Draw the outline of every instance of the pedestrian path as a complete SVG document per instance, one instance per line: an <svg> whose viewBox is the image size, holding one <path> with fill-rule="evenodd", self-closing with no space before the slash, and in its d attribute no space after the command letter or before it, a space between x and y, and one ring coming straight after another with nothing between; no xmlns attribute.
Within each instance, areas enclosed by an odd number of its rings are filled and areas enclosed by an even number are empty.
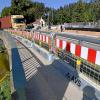
<svg viewBox="0 0 100 100"><path fill-rule="evenodd" d="M48 85L47 83L41 74L38 70L37 68L40 67L42 67L36 59L23 45L19 44L17 44L18 49L19 48L18 50L23 66L24 69L27 82L27 92L26 90L28 100L57 100L56 97L51 89ZM46 92L43 92L44 91Z"/></svg>

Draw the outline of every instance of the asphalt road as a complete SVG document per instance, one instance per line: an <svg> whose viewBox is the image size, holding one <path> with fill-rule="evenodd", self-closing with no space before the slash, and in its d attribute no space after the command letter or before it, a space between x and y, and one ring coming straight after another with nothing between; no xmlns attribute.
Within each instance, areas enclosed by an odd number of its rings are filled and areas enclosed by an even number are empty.
<svg viewBox="0 0 100 100"><path fill-rule="evenodd" d="M99 44L100 46L100 40L96 38L87 36L77 35L68 34L66 33L67 34L63 33L61 34L60 32L60 34L56 34L57 36L61 36L73 39L76 39L80 41L91 42L89 43Z"/></svg>
<svg viewBox="0 0 100 100"><path fill-rule="evenodd" d="M24 81L23 80L19 81L24 85L24 84L28 85L26 87L26 92L27 100L98 100L95 94L96 94L94 89L88 86L86 86L83 90L83 91L75 84L67 79L66 76L65 72L66 72L69 70L65 68L68 67L59 62L59 60L55 60L52 64L46 65L44 65L38 58L38 54L36 58L36 56L34 52L31 52L24 46L19 42L15 40L17 47L18 51L18 53L15 52L14 51L14 56L16 63L16 69L14 69L14 71L18 70L16 71L22 72L21 69L25 70L24 71L25 76ZM12 42L10 44L14 45L11 47L14 48L16 47L15 44L11 41L9 37L5 37L8 38L9 42ZM15 73L18 80L22 79L21 73L20 75L19 75ZM18 60L16 56L19 53L20 59L21 61ZM17 67L19 66L18 61L22 63L22 65L21 67ZM86 91L88 95L88 96L85 95ZM42 57L39 59L43 59ZM90 96L91 98L87 97ZM77 71L76 74L78 74ZM17 83L17 78L16 81ZM22 82L23 81L23 84ZM25 82L27 83L24 83Z"/></svg>
<svg viewBox="0 0 100 100"><path fill-rule="evenodd" d="M27 87L26 92L27 100L83 100L89 100L89 99L79 87L75 84L67 79L66 76L65 72L67 72L66 68L65 70L65 65L64 65L57 60L55 60L52 64L46 65L45 65L37 58L33 52L31 52L25 47L21 44L19 43L21 42L16 41L18 50L21 60L25 74L26 79L27 83ZM94 96L93 98L96 96L92 95ZM93 99L96 100L98 99ZM41 58L42 60L42 57Z"/></svg>
<svg viewBox="0 0 100 100"><path fill-rule="evenodd" d="M100 44L100 39L99 39L95 37L85 35L87 36L83 35L79 34L81 35L77 34L79 35L75 34L70 33L72 34L64 32L60 33L62 32L60 32L55 34L57 35L55 36L60 36L69 38L74 39L78 39L76 40L88 42L96 44ZM47 31L38 31L40 32L44 32L45 33ZM51 33L52 33L52 32L51 31Z"/></svg>

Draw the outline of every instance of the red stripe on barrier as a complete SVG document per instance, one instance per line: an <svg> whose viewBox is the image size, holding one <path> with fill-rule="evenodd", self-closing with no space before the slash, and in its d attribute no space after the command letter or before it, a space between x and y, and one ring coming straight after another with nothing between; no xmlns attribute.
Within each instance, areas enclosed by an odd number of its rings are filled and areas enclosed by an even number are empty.
<svg viewBox="0 0 100 100"><path fill-rule="evenodd" d="M40 42L42 39L42 35L40 33Z"/></svg>
<svg viewBox="0 0 100 100"><path fill-rule="evenodd" d="M35 41L36 39L36 32L35 34Z"/></svg>
<svg viewBox="0 0 100 100"><path fill-rule="evenodd" d="M38 35L38 41L39 39L39 33Z"/></svg>
<svg viewBox="0 0 100 100"><path fill-rule="evenodd" d="M95 63L96 57L96 50L90 49L89 47L88 52L88 59L87 60L93 63Z"/></svg>
<svg viewBox="0 0 100 100"><path fill-rule="evenodd" d="M38 34L36 34L36 38L38 41Z"/></svg>
<svg viewBox="0 0 100 100"><path fill-rule="evenodd" d="M43 42L45 42L45 35L43 35Z"/></svg>
<svg viewBox="0 0 100 100"><path fill-rule="evenodd" d="M44 42L46 42L46 35L43 36L45 36L44 40L45 38Z"/></svg>
<svg viewBox="0 0 100 100"><path fill-rule="evenodd" d="M37 41L38 39L38 32L37 34Z"/></svg>
<svg viewBox="0 0 100 100"><path fill-rule="evenodd" d="M39 35L39 41L40 39L40 33Z"/></svg>
<svg viewBox="0 0 100 100"><path fill-rule="evenodd" d="M48 44L50 44L50 37L48 35Z"/></svg>
<svg viewBox="0 0 100 100"><path fill-rule="evenodd" d="M66 51L69 52L70 52L70 42L67 42Z"/></svg>
<svg viewBox="0 0 100 100"><path fill-rule="evenodd" d="M81 53L81 46L80 45L76 45L75 51L75 55L80 57Z"/></svg>
<svg viewBox="0 0 100 100"><path fill-rule="evenodd" d="M59 48L62 49L62 40L60 40Z"/></svg>
<svg viewBox="0 0 100 100"><path fill-rule="evenodd" d="M42 36L42 42L43 40L43 34Z"/></svg>

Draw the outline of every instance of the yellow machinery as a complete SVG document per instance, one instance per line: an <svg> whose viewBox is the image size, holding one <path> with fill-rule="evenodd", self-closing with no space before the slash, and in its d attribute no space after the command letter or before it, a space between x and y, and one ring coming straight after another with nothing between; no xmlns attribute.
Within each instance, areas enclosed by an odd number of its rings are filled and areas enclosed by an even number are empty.
<svg viewBox="0 0 100 100"><path fill-rule="evenodd" d="M11 18L12 28L16 29L20 29L18 28L23 29L27 26L26 25L25 20L23 15L11 15Z"/></svg>

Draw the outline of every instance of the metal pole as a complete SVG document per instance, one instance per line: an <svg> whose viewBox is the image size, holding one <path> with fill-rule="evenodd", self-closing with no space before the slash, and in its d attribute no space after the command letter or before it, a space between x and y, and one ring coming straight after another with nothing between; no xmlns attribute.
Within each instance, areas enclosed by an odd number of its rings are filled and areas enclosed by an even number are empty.
<svg viewBox="0 0 100 100"><path fill-rule="evenodd" d="M48 30L49 28L49 11L48 13Z"/></svg>
<svg viewBox="0 0 100 100"><path fill-rule="evenodd" d="M53 24L53 8L52 10L52 26Z"/></svg>

